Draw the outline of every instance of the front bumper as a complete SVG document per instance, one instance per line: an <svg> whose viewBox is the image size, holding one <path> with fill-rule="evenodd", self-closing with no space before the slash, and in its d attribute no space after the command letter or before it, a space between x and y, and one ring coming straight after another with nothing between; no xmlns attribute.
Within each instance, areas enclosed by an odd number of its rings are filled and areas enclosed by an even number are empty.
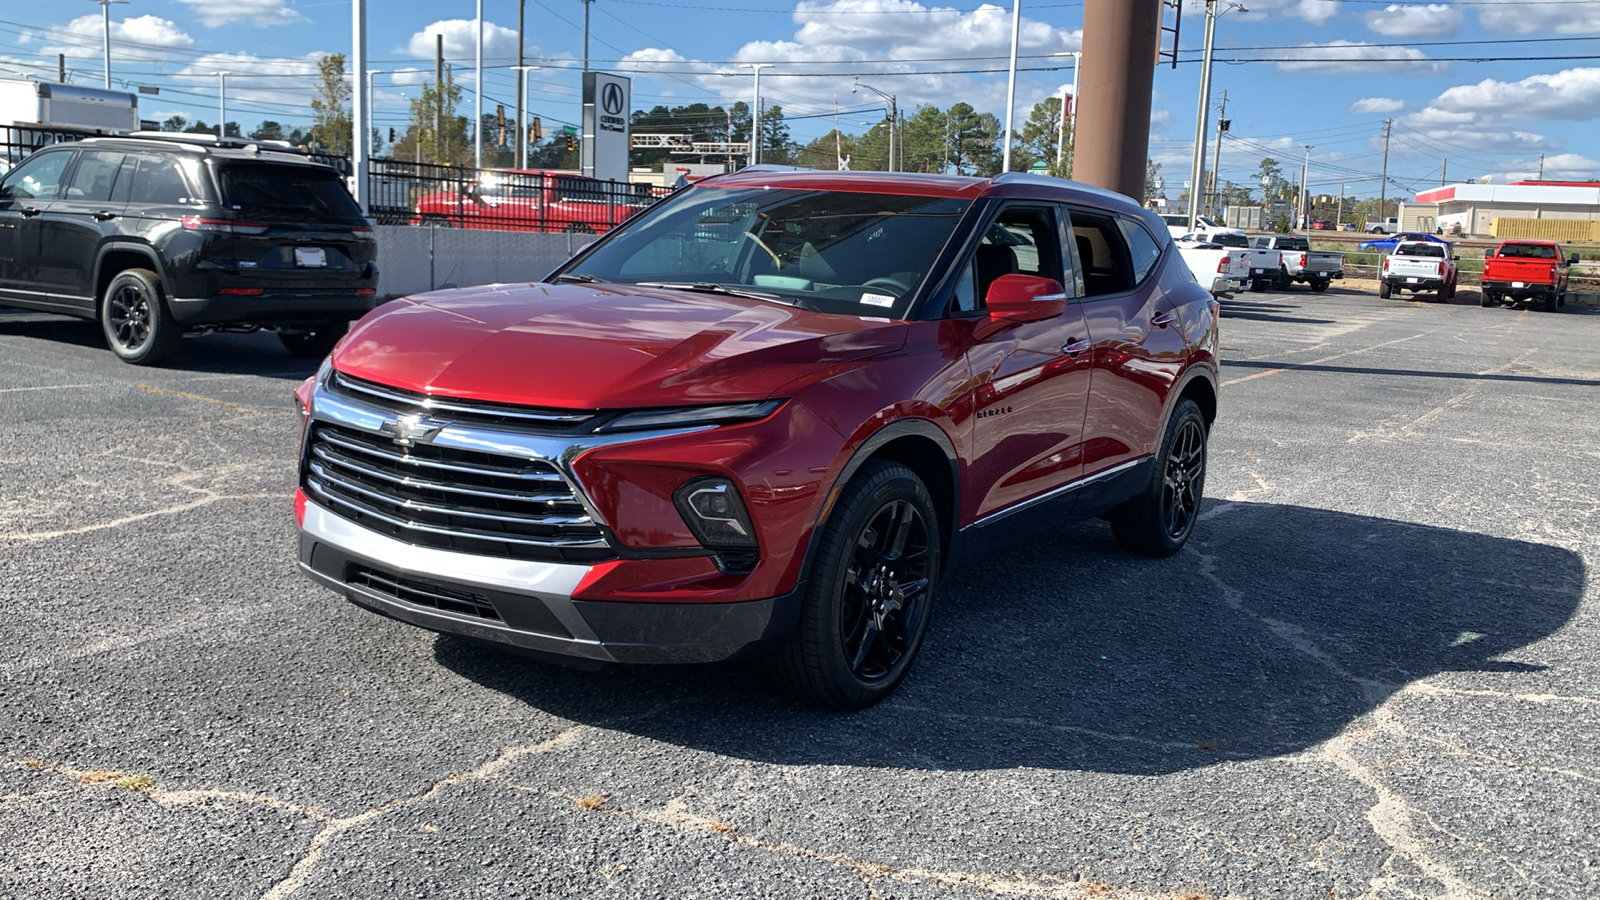
<svg viewBox="0 0 1600 900"><path fill-rule="evenodd" d="M582 564L503 559L410 545L363 527L308 501L299 539L299 565L308 577L365 608L420 627L545 653L602 662L643 663L703 663L757 655L775 650L791 635L798 617L799 593L742 602L677 603L575 600L572 596L592 568Z"/></svg>

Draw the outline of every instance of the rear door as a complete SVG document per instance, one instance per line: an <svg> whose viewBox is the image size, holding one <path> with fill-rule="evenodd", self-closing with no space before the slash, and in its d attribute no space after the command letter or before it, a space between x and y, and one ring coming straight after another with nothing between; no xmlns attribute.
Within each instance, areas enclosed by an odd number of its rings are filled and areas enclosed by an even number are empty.
<svg viewBox="0 0 1600 900"><path fill-rule="evenodd" d="M1073 245L1084 280L1083 309L1091 342L1093 366L1084 432L1083 474L1089 476L1153 453L1163 424L1167 395L1187 361L1188 349L1180 316L1161 285L1161 274L1171 250L1136 219L1075 205L1070 210Z"/></svg>
<svg viewBox="0 0 1600 900"><path fill-rule="evenodd" d="M95 307L94 267L100 246L120 230L124 203L113 199L115 187L126 153L112 150L85 150L79 152L60 196L49 204L39 218L41 233L41 259L39 278L45 290L63 295L64 302L70 303L86 314L92 314Z"/></svg>

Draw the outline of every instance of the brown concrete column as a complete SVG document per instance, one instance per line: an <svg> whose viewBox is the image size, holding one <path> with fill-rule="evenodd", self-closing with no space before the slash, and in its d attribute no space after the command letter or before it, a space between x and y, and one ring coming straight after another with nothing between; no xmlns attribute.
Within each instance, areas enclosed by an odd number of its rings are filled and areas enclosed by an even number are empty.
<svg viewBox="0 0 1600 900"><path fill-rule="evenodd" d="M1073 179L1121 193L1143 202L1154 69L1162 9L1161 0L1085 0L1079 109L1075 132Z"/></svg>

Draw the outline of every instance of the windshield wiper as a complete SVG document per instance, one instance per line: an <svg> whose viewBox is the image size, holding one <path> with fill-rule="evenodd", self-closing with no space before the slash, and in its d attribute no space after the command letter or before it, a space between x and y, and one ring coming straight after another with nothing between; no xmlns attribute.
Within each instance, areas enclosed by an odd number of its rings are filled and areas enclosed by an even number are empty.
<svg viewBox="0 0 1600 900"><path fill-rule="evenodd" d="M723 284L711 282L637 282L636 286L716 294L781 303L794 306L793 302L774 294L733 288Z"/></svg>
<svg viewBox="0 0 1600 900"><path fill-rule="evenodd" d="M555 277L555 281L566 283L581 283L585 284L596 283L609 283L604 280L588 274L574 273L563 273Z"/></svg>

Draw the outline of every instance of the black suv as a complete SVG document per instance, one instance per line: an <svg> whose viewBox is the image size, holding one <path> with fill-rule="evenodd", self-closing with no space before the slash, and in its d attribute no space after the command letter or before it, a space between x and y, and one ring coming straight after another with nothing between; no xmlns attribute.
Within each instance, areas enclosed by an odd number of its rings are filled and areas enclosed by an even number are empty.
<svg viewBox="0 0 1600 900"><path fill-rule="evenodd" d="M378 277L374 233L335 170L287 148L232 139L143 134L125 137L93 138L38 150L0 178L0 304L98 319L111 349L130 364L157 364L172 357L184 332L274 330L293 355L324 356L353 320L374 307Z"/></svg>

